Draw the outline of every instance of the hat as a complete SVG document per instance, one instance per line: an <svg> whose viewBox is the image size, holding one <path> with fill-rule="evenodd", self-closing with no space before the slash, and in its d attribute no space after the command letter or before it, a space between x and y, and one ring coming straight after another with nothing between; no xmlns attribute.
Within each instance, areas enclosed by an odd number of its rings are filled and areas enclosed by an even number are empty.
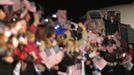
<svg viewBox="0 0 134 75"><path fill-rule="evenodd" d="M57 24L54 26L55 31L57 35L64 34L65 30L65 29L62 28L61 25Z"/></svg>

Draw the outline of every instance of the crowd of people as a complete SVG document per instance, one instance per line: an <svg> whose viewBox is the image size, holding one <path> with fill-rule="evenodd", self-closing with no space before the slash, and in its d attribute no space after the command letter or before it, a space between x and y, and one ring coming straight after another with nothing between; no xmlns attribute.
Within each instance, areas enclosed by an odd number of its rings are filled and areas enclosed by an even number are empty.
<svg viewBox="0 0 134 75"><path fill-rule="evenodd" d="M86 24L88 20L81 20L77 23L67 20L65 16L60 17L60 21L58 20L59 16L57 14L47 17L47 19L43 19L42 16L43 11L35 9L33 10L28 7L29 6L27 0L22 0L22 2L24 1L25 6L22 7L11 12L11 10L4 8L8 6L2 5L0 5L0 74L3 75L129 75L133 75L134 68L133 67L134 49L132 45L128 43L128 47L126 51L124 48L124 44L122 41L119 33L118 22L114 20L114 16L112 15L108 18L110 19L103 18L104 24L101 30L97 31L97 25L95 28L91 28ZM105 35L103 31L103 29L105 31ZM66 13L65 10L64 13Z"/></svg>

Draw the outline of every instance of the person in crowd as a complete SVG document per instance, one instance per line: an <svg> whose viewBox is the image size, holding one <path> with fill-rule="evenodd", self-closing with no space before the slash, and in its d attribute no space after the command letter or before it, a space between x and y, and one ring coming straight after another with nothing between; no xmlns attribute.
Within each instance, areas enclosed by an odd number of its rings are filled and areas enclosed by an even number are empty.
<svg viewBox="0 0 134 75"><path fill-rule="evenodd" d="M41 64L41 58L39 54L40 51L37 47L35 41L35 34L33 32L27 31L25 35L20 35L19 40L20 43L18 47L15 52L15 58L17 58L21 63L20 71L20 75L27 75L31 74L32 75L36 75L37 73L37 72L35 68L36 67Z"/></svg>
<svg viewBox="0 0 134 75"><path fill-rule="evenodd" d="M71 30L68 29L65 33L66 38L65 39L65 44L69 39L73 39L72 35Z"/></svg>
<svg viewBox="0 0 134 75"><path fill-rule="evenodd" d="M32 56L33 59L32 60L33 66L37 66L38 68L39 64L41 67L42 63L41 65L41 60L42 60L39 54L40 52L39 48L37 47L35 34L33 32L29 31L27 32L26 33L26 37L27 35L28 42L25 48L29 55ZM29 65L29 62L28 63ZM29 69L30 69L30 68L29 67Z"/></svg>
<svg viewBox="0 0 134 75"><path fill-rule="evenodd" d="M128 45L129 49L129 52L134 60L134 49L132 44L130 44Z"/></svg>
<svg viewBox="0 0 134 75"><path fill-rule="evenodd" d="M128 46L129 52L132 58L132 62L134 65L134 49L132 44L129 44ZM132 67L131 74L134 74L134 67Z"/></svg>
<svg viewBox="0 0 134 75"><path fill-rule="evenodd" d="M9 32L11 32L12 35L16 36L20 34L25 34L27 30L27 26L25 20L21 20L17 21L17 20L13 22L11 22L8 24L8 28L7 28Z"/></svg>
<svg viewBox="0 0 134 75"><path fill-rule="evenodd" d="M30 13L26 16L29 16L24 19L28 19L25 21L29 22L27 23L28 25L28 29L35 33L36 33L38 25L42 22L40 21L41 19L41 13L40 15L39 11L38 11L34 13ZM33 16L30 16L31 15Z"/></svg>
<svg viewBox="0 0 134 75"><path fill-rule="evenodd" d="M57 42L60 47L64 48L65 46L65 38L66 40L65 34L59 34L61 35L57 35Z"/></svg>
<svg viewBox="0 0 134 75"><path fill-rule="evenodd" d="M49 47L47 48L57 45L56 36L56 34L53 26L52 28L51 26L47 29L46 36L46 40L45 38L46 42L45 40L46 46L47 47Z"/></svg>
<svg viewBox="0 0 134 75"><path fill-rule="evenodd" d="M29 25L29 26L33 24L34 20L34 16L32 12L28 12L24 17L25 22L26 20L27 25Z"/></svg>
<svg viewBox="0 0 134 75"><path fill-rule="evenodd" d="M12 75L12 64L14 60L12 56L12 52L10 51L10 47L8 43L7 45L7 40L6 42L7 38L4 34L0 34L0 74L5 75Z"/></svg>
<svg viewBox="0 0 134 75"><path fill-rule="evenodd" d="M62 61L61 62L60 64L59 62L60 71L65 72L67 73L69 69L67 69L71 66L75 65L75 64L80 62L79 58L78 57L80 54L80 52L76 46L75 41L76 40L70 39L69 39L66 44L66 49L64 57ZM68 61L69 61L69 62L68 63Z"/></svg>
<svg viewBox="0 0 134 75"><path fill-rule="evenodd" d="M108 19L109 20L104 20L105 24L105 31L106 35L112 35L117 32L119 32L119 22L114 19L114 16L111 15Z"/></svg>
<svg viewBox="0 0 134 75"><path fill-rule="evenodd" d="M85 64L85 71L86 75L94 75L93 72L97 71L94 66L94 64L92 60L94 58L99 55L100 48L101 50L102 48L101 44L103 40L102 36L95 32L96 31L91 31L90 33L89 31L88 38L88 42L86 48L88 50L85 50L86 52L84 55L86 59Z"/></svg>
<svg viewBox="0 0 134 75"><path fill-rule="evenodd" d="M0 21L2 22L3 20L3 23L6 17L6 14L4 10L3 6L0 5Z"/></svg>
<svg viewBox="0 0 134 75"><path fill-rule="evenodd" d="M6 14L4 10L3 6L0 5L0 32L1 34L4 30L6 26L5 23Z"/></svg>
<svg viewBox="0 0 134 75"><path fill-rule="evenodd" d="M102 45L103 46L105 47L105 51L101 51L100 54L100 56L104 58L108 63L106 67L102 70L102 75L125 75L125 71L126 69L119 63L123 63L122 62L119 57L120 57L120 55L122 54L118 53L118 49L116 45L116 42L112 39L107 38L109 37L105 37L103 42Z"/></svg>
<svg viewBox="0 0 134 75"><path fill-rule="evenodd" d="M55 27L49 26L46 31L46 33L45 31L46 37L44 41L45 45L45 47L44 51L47 49L54 48L52 47L57 46L56 34L54 28ZM57 72L59 68L58 65L53 66L51 69L48 69L47 66L44 72L42 72L42 75L57 75L58 73ZM46 65L45 64L45 66L46 66Z"/></svg>
<svg viewBox="0 0 134 75"><path fill-rule="evenodd" d="M78 31L71 31L72 33L71 32L73 39L77 40L76 41L76 46L79 48L87 39L87 32L85 27L81 21L78 25L79 26L77 30Z"/></svg>
<svg viewBox="0 0 134 75"><path fill-rule="evenodd" d="M46 38L46 34L48 26L45 24L41 24L37 27L36 38L36 42L38 46L41 51L45 51L44 50L46 46L45 45Z"/></svg>

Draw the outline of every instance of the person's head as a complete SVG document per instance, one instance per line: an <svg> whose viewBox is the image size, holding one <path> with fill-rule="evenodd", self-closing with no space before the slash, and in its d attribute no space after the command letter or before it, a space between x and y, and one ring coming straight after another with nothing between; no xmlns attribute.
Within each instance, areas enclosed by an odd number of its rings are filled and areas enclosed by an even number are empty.
<svg viewBox="0 0 134 75"><path fill-rule="evenodd" d="M114 16L112 15L110 15L109 20L114 20Z"/></svg>
<svg viewBox="0 0 134 75"><path fill-rule="evenodd" d="M71 51L74 50L72 51L76 50L76 45L75 40L71 39L69 39L68 41L67 39L66 45L69 51L70 49Z"/></svg>
<svg viewBox="0 0 134 75"><path fill-rule="evenodd" d="M44 40L46 39L46 35L47 29L48 26L44 24L40 24L39 26L38 24L36 35L37 39Z"/></svg>
<svg viewBox="0 0 134 75"><path fill-rule="evenodd" d="M25 33L27 29L27 25L25 20L23 20L19 21L16 25L16 27L19 27L20 24L19 34L20 33Z"/></svg>
<svg viewBox="0 0 134 75"><path fill-rule="evenodd" d="M4 35L6 34L0 34L0 48L5 49L3 50L8 50L9 51L14 49L15 47L14 42L16 42L12 39L14 38L8 38Z"/></svg>
<svg viewBox="0 0 134 75"><path fill-rule="evenodd" d="M66 36L69 37L73 37L70 35L72 35L70 30L67 30L65 33Z"/></svg>
<svg viewBox="0 0 134 75"><path fill-rule="evenodd" d="M65 35L64 34L60 34L59 36L58 34L56 38L58 43L60 44L64 44L65 42Z"/></svg>
<svg viewBox="0 0 134 75"><path fill-rule="evenodd" d="M17 23L10 23L8 26L10 27L11 31L12 34L16 35L20 33L21 33L21 34L26 32L27 28L27 26L25 20L21 20L19 21L15 22Z"/></svg>
<svg viewBox="0 0 134 75"><path fill-rule="evenodd" d="M28 31L27 30L26 35L28 42L35 42L36 38L34 33L30 31Z"/></svg>
<svg viewBox="0 0 134 75"><path fill-rule="evenodd" d="M54 40L56 38L56 34L54 28L55 27L50 27L52 26L48 27L48 28L46 32L46 37L51 40Z"/></svg>
<svg viewBox="0 0 134 75"><path fill-rule="evenodd" d="M129 49L133 49L133 45L131 44L129 44L128 47Z"/></svg>
<svg viewBox="0 0 134 75"><path fill-rule="evenodd" d="M1 47L5 46L6 42L6 38L4 34L1 33L0 36L0 47Z"/></svg>
<svg viewBox="0 0 134 75"><path fill-rule="evenodd" d="M71 32L71 36L76 40L81 40L83 38L82 35L82 29L80 28L79 27L77 31L73 30Z"/></svg>
<svg viewBox="0 0 134 75"><path fill-rule="evenodd" d="M117 49L116 44L114 44L106 46L106 50L110 53L112 53Z"/></svg>
<svg viewBox="0 0 134 75"><path fill-rule="evenodd" d="M34 21L34 17L33 13L29 12L24 16L24 21L25 19L26 23L31 25Z"/></svg>
<svg viewBox="0 0 134 75"><path fill-rule="evenodd" d="M0 6L0 20L4 20L6 16L6 14L2 6Z"/></svg>
<svg viewBox="0 0 134 75"><path fill-rule="evenodd" d="M102 43L102 47L103 45L109 53L113 53L115 49L116 50L117 49L116 42L112 39L108 39L107 37L105 38L104 39Z"/></svg>

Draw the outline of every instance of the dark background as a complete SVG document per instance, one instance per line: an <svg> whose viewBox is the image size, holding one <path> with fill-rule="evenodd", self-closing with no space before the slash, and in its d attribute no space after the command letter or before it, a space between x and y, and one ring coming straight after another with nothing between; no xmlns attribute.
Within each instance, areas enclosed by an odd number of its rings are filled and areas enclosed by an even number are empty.
<svg viewBox="0 0 134 75"><path fill-rule="evenodd" d="M93 10L106 7L116 5L122 4L133 3L133 0L32 0L30 1L35 1L37 3L41 5L45 12L45 16L55 13L57 10L58 9L66 9L67 11L68 18L70 19L70 18L74 19L78 19L86 13L87 11L92 10Z"/></svg>

